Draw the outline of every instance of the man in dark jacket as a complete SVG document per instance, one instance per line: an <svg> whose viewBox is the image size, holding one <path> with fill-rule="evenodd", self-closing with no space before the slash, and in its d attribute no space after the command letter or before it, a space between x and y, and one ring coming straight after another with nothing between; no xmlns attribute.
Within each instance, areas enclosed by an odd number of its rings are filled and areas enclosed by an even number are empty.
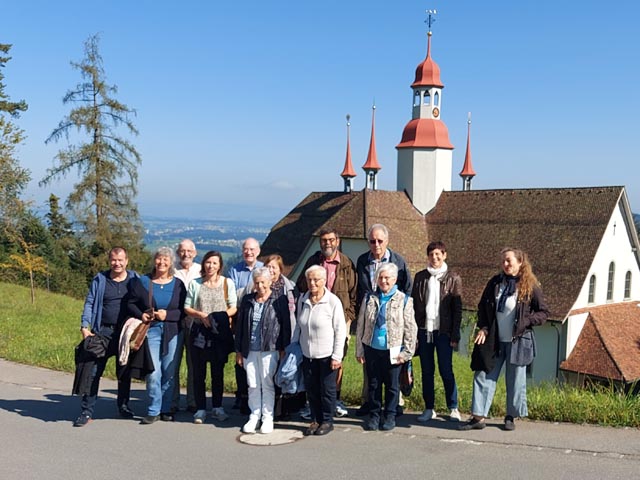
<svg viewBox="0 0 640 480"><path fill-rule="evenodd" d="M357 278L358 282L357 289L356 312L368 294L374 293L377 289L375 278L377 268L384 262L394 263L398 267L397 288L409 296L412 292L412 278L404 258L399 254L388 248L389 240L389 232L384 224L374 224L369 228L368 235L369 250L358 257L356 265ZM366 403L368 384L365 370L363 368L364 376L362 397L365 402L357 412L358 416L368 415L369 409Z"/></svg>
<svg viewBox="0 0 640 480"><path fill-rule="evenodd" d="M86 425L91 421L98 394L100 379L104 371L108 359L112 356L117 356L120 332L125 321L127 311L125 297L131 279L138 275L134 272L127 270L128 258L126 250L121 247L113 247L109 253L110 270L101 272L94 277L85 301L83 312L81 318L81 332L84 340L90 336L99 335L108 340L105 355L96 359L95 367L90 380L91 384L89 393L82 396L80 416L74 421L74 427L81 427ZM131 379L122 366L116 362L116 371L118 375L118 387L117 404L121 416L125 418L131 418L135 415L128 406Z"/></svg>
<svg viewBox="0 0 640 480"><path fill-rule="evenodd" d="M335 229L329 228L319 231L319 237L321 249L308 258L297 281L297 286L300 292L304 293L308 290L305 272L311 265L319 265L324 267L327 273L327 280L326 287L340 299L343 307L346 324L347 337L345 343L343 359L346 356L350 337L349 333L351 324L355 318L355 312L357 285L356 271L353 263L350 258L339 251L340 238ZM343 371L341 366L336 376L337 389L336 416L341 417L345 416L349 413L340 398Z"/></svg>

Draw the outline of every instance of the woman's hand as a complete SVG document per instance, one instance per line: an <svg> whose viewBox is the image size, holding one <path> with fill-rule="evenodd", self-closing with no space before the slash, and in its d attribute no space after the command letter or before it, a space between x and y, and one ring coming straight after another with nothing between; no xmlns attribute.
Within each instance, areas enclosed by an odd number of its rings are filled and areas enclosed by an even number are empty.
<svg viewBox="0 0 640 480"><path fill-rule="evenodd" d="M202 318L201 316L202 324L207 328L211 328L211 322L208 315L206 313Z"/></svg>
<svg viewBox="0 0 640 480"><path fill-rule="evenodd" d="M363 364L365 363L365 359L366 358L362 357L357 356L356 358L357 358L358 363Z"/></svg>
<svg viewBox="0 0 640 480"><path fill-rule="evenodd" d="M396 364L398 364L400 365L405 363L405 359L401 356L397 356L396 359Z"/></svg>
<svg viewBox="0 0 640 480"><path fill-rule="evenodd" d="M488 330L485 328L481 328L476 335L474 342L476 344L481 345L485 343L486 338L488 334Z"/></svg>
<svg viewBox="0 0 640 480"><path fill-rule="evenodd" d="M162 309L158 309L160 310L156 310L154 315L155 319L161 321L165 321L167 313L166 310Z"/></svg>
<svg viewBox="0 0 640 480"><path fill-rule="evenodd" d="M149 323L153 321L154 319L154 314L153 310L149 310L149 311L144 312L141 319L143 323Z"/></svg>
<svg viewBox="0 0 640 480"><path fill-rule="evenodd" d="M332 359L330 364L331 370L336 370L340 368L341 366L341 362L334 359Z"/></svg>
<svg viewBox="0 0 640 480"><path fill-rule="evenodd" d="M236 352L236 364L241 367L243 367L243 358L241 353L240 352Z"/></svg>

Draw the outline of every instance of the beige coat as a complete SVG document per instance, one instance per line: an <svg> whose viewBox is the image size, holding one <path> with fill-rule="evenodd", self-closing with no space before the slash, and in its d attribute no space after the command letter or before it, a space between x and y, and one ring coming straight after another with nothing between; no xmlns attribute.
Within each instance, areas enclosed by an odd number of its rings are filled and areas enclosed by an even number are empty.
<svg viewBox="0 0 640 480"><path fill-rule="evenodd" d="M409 297L405 306L405 294L399 289L388 302L386 306L387 344L388 348L403 346L400 356L405 362L411 359L415 351L417 335L417 325L414 318L413 300ZM364 357L364 350L363 343L370 346L380 305L378 295L373 294L368 297L367 303L361 306L357 323L357 330L356 357Z"/></svg>

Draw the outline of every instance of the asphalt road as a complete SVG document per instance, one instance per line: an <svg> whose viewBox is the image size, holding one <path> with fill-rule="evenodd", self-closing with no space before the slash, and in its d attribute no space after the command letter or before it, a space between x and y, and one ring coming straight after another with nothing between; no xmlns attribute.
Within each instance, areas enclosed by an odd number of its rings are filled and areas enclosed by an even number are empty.
<svg viewBox="0 0 640 480"><path fill-rule="evenodd" d="M440 418L425 426L416 424L416 414L406 414L399 419L399 426L391 433L363 431L361 420L354 417L336 420L336 430L325 437L308 437L287 445L271 446L252 446L238 442L245 418L234 413L226 422L214 424L210 419L203 425L192 425L190 414L180 412L176 422L142 426L138 421L116 418L115 382L104 379L94 421L81 429L70 425L79 412L79 398L70 396L72 375L15 364L0 359L0 479L110 479L120 477L143 479L305 479L463 479L640 479L640 430L522 421L518 421L515 432L503 432L498 418L483 431L459 432L452 423ZM143 384L135 384L131 406L140 414L145 413ZM276 423L276 429L303 430L303 422ZM225 397L225 405L230 413L230 399Z"/></svg>

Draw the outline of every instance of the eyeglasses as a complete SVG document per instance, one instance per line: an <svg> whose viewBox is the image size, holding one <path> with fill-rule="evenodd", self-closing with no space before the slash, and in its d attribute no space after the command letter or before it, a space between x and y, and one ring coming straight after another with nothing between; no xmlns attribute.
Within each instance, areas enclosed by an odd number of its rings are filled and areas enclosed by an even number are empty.
<svg viewBox="0 0 640 480"><path fill-rule="evenodd" d="M337 240L337 238L333 237L335 238L321 238L320 241L322 243L335 243Z"/></svg>
<svg viewBox="0 0 640 480"><path fill-rule="evenodd" d="M378 244L383 244L385 240L379 239L369 239L369 243L373 245Z"/></svg>

